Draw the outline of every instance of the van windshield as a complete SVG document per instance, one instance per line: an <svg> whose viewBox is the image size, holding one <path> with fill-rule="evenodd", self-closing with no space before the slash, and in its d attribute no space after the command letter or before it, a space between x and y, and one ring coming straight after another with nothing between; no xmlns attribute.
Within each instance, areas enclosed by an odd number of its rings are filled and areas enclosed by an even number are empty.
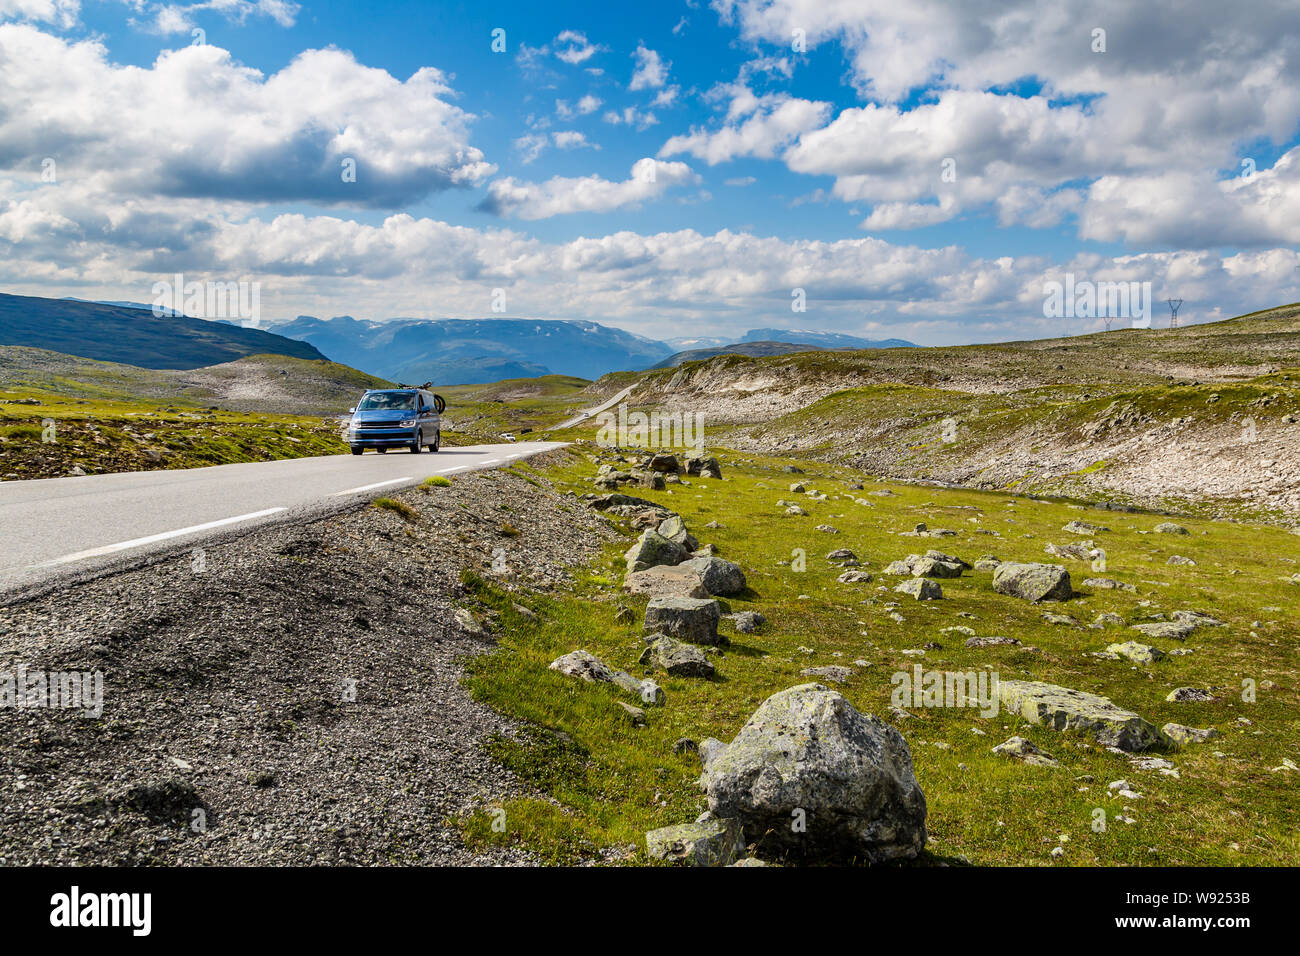
<svg viewBox="0 0 1300 956"><path fill-rule="evenodd" d="M358 410L378 410L382 409L401 410L416 409L417 393L402 391L377 391L365 394L357 407Z"/></svg>

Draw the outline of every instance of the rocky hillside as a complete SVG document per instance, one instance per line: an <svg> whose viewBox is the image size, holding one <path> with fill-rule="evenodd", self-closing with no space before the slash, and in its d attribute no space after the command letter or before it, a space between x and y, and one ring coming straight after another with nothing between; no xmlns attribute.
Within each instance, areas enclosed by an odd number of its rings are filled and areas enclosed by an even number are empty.
<svg viewBox="0 0 1300 956"><path fill-rule="evenodd" d="M847 352L812 352L761 359L728 356L647 374L629 398L630 404L687 410L703 414L711 444L755 451L804 455L847 463L884 476L1127 501L1155 507L1300 518L1300 304L1221 322L1178 329L1125 330L1066 338L982 346Z"/></svg>

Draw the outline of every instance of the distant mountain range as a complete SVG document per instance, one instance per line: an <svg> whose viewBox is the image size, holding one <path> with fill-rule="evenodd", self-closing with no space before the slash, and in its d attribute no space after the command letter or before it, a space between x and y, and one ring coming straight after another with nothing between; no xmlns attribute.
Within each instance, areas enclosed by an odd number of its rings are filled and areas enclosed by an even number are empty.
<svg viewBox="0 0 1300 956"><path fill-rule="evenodd" d="M669 366L726 353L765 356L812 349L879 348L911 345L901 339L875 341L841 333L805 330L751 329L738 342L711 336L680 337L663 342L590 321L515 319L416 319L360 320L347 315L326 319L309 316L266 322L260 329L178 315L155 316L149 306L131 302L91 302L0 294L0 345L25 346L150 369L190 369L229 362L246 355L263 353L315 360L325 358L394 382L472 385L555 374L595 379L614 371L632 371Z"/></svg>
<svg viewBox="0 0 1300 956"><path fill-rule="evenodd" d="M132 305L111 305L73 300L0 294L0 346L23 346L150 369L193 369L232 361L251 354L274 354L312 360L325 358L313 345L264 331L174 315L157 316Z"/></svg>
<svg viewBox="0 0 1300 956"><path fill-rule="evenodd" d="M666 344L585 320L461 319L367 321L346 316L327 319L302 316L267 325L278 334L308 342L336 361L391 380L409 383L432 381L437 384L482 384L510 378L530 378L552 373L594 379L611 371L647 368L673 352Z"/></svg>

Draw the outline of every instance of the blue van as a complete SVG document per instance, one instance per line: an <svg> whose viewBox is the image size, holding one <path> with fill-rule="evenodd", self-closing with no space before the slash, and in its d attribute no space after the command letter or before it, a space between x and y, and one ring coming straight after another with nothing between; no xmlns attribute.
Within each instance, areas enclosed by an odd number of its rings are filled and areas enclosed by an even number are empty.
<svg viewBox="0 0 1300 956"><path fill-rule="evenodd" d="M367 390L351 413L347 438L353 455L361 455L366 448L373 448L382 454L390 448L405 447L413 453L420 453L425 446L432 452L437 452L440 445L440 413L445 410L445 399L427 390L427 386L402 388Z"/></svg>

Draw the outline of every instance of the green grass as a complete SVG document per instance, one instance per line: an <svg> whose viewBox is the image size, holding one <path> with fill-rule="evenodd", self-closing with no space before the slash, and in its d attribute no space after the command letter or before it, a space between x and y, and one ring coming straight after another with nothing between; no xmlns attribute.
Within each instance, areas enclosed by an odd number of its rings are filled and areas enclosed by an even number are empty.
<svg viewBox="0 0 1300 956"><path fill-rule="evenodd" d="M415 523L419 521L419 515L412 507L404 502L388 497L379 497L372 502L373 507L382 510L392 511L408 522Z"/></svg>
<svg viewBox="0 0 1300 956"><path fill-rule="evenodd" d="M790 493L782 460L748 456L745 467L726 464L724 482L702 480L641 494L681 513L697 536L743 566L752 591L727 602L732 610L759 609L769 620L759 634L735 634L712 682L655 675L668 694L665 708L648 708L647 726L635 729L624 719L616 690L563 677L546 667L557 656L581 647L637 675L643 602L617 591L628 536L610 545L569 590L536 597L537 623L511 611L512 597L479 580L474 590L503 616L499 649L470 662L467 684L476 697L532 728L522 739L494 742L496 757L554 799L507 800L505 832L494 831L483 813L464 823L471 840L515 842L552 861L572 861L612 847L615 857L643 863L645 831L693 819L706 805L695 785L699 759L672 752L678 737L729 739L770 694L805 681L804 667L869 661L838 689L860 709L890 719L891 674L913 668L967 671L990 667L1004 679L1043 680L1104 695L1154 722L1217 727L1225 737L1171 754L1180 778L1139 770L1085 737L1056 733L1003 715L983 720L974 710L912 709L913 718L899 721L929 805L930 846L923 862L963 859L978 864L1051 864L1050 851L1067 834L1065 865L1293 865L1300 861L1300 804L1294 799L1296 774L1271 769L1300 758L1296 639L1300 588L1286 579L1300 569L1295 536L1269 526L1179 519L1193 533L1189 537L1147 534L1163 517L1109 513L1009 494L881 484L847 468L804 461L799 481L830 496L821 502ZM918 602L889 590L898 580L879 573L888 562L932 547L973 561L988 552L1006 560L1051 561L1043 545L1079 540L1059 529L1076 518L1112 528L1095 539L1108 553L1105 575L1067 560L1079 598L1045 608L1086 622L1109 610L1132 624L1187 607L1227 620L1227 628L1199 629L1183 643L1195 652L1145 667L1088 656L1114 642L1146 638L1126 628L1095 630L1046 624L1040 608L993 592L988 572L943 581L944 601ZM1058 769L1032 767L997 757L989 751L1017 732L1062 761ZM542 473L561 491L590 492L595 465L579 454ZM841 546L853 549L877 578L870 584L842 585L824 553ZM1019 638L1025 646L967 649L953 627ZM1211 687L1219 699L1205 704L1169 704L1164 697L1178 686ZM1138 586L1138 595L1082 587L1087 576L1109 576ZM898 537L919 521L960 532L942 539ZM1111 799L1106 784L1123 777L1145 796L1137 802ZM796 497L811 516L789 518L774 503ZM637 608L636 622L616 623L620 603ZM1242 700L1242 681L1261 686L1255 703ZM1197 567L1167 566L1171 553L1192 557ZM1096 808L1108 813L1105 833L1091 830ZM901 653L929 642L943 645L918 657ZM786 563L805 552L807 569L799 574ZM1114 819L1123 806L1137 822L1129 826ZM866 491L849 491L851 481L866 481ZM1147 641L1170 651L1180 642ZM840 534L813 531L826 522ZM889 487L892 498L868 494Z"/></svg>
<svg viewBox="0 0 1300 956"><path fill-rule="evenodd" d="M431 488L440 487L450 487L452 482L449 477L441 475L435 475L427 478L422 482L420 487L426 491Z"/></svg>

